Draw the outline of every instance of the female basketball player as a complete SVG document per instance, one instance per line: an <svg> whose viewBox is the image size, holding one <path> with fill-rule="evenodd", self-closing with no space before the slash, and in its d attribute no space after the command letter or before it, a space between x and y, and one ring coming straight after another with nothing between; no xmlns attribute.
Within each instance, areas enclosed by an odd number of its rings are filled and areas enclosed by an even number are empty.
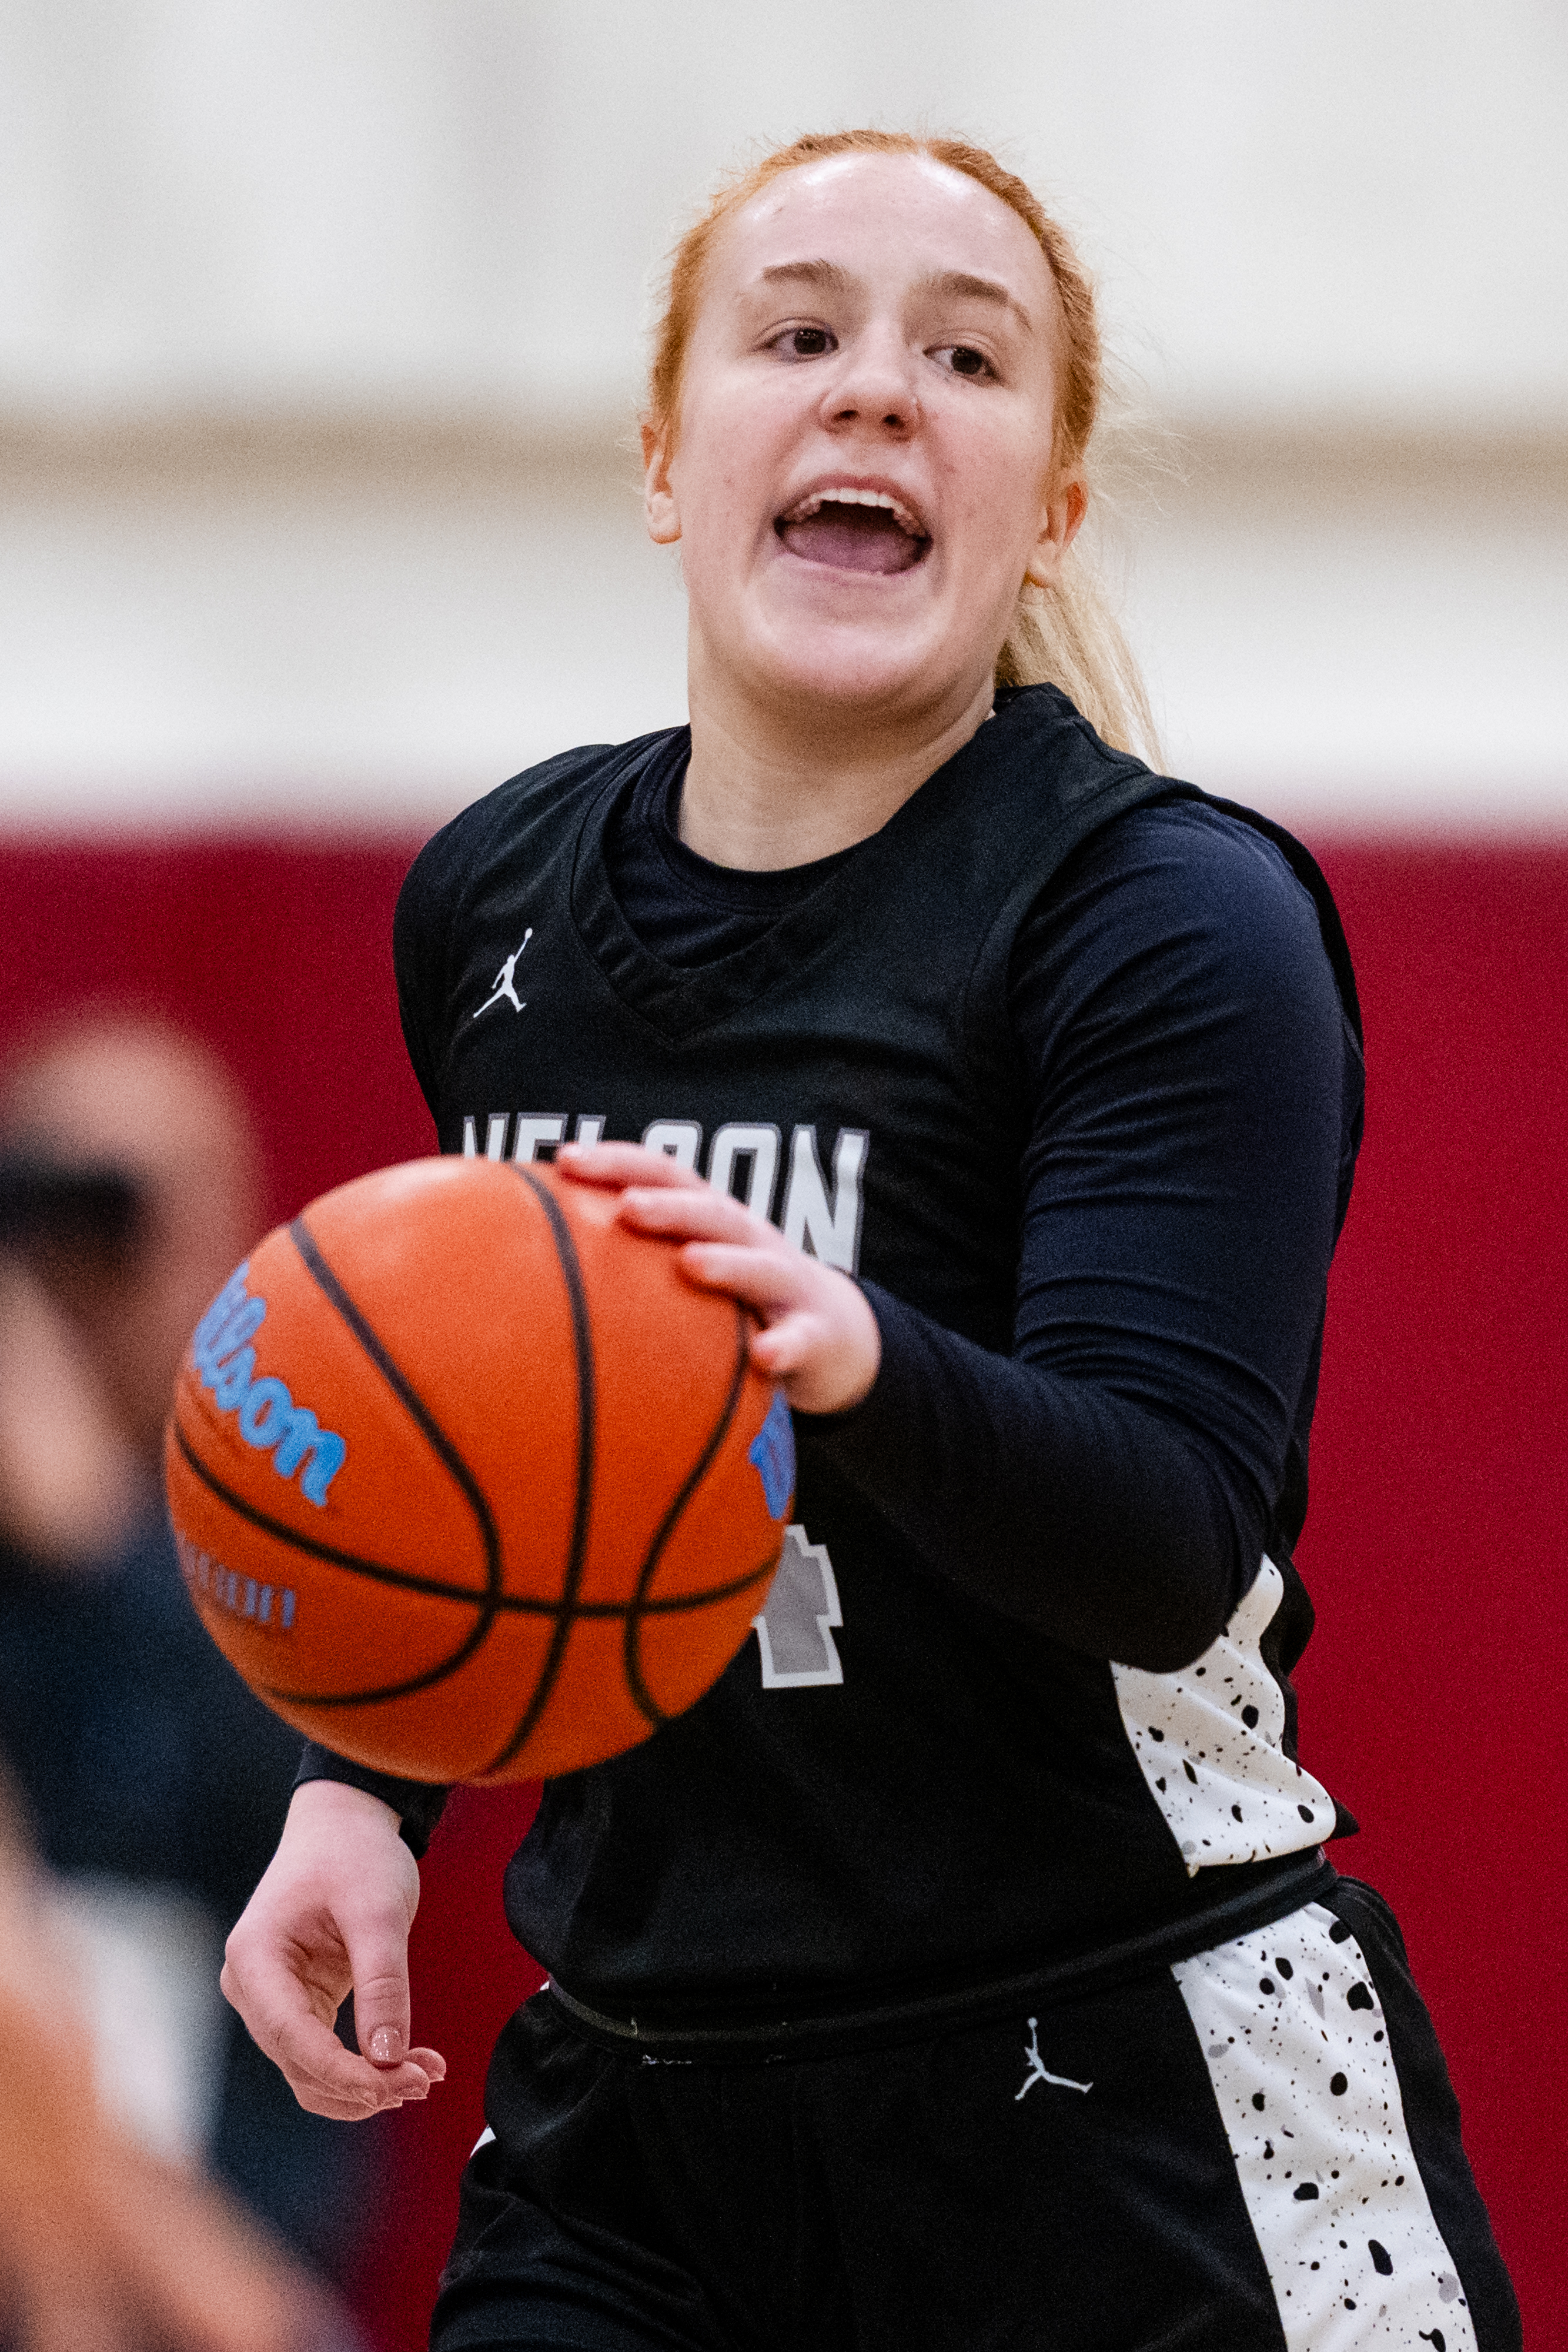
<svg viewBox="0 0 1568 2352"><path fill-rule="evenodd" d="M1386 1908L1324 1859L1334 1805L1296 1756L1289 1674L1312 1622L1294 1568L1326 1285L1361 1125L1360 1028L1343 937L1312 860L1277 830L1155 775L1129 752L1136 688L1073 571L1100 372L1091 294L1061 234L988 154L945 142L860 133L798 142L727 190L678 252L644 429L649 529L681 550L690 604L690 730L569 754L504 786L430 844L404 887L396 937L405 1034L445 1148L528 1157L546 1143L580 1181L620 1188L629 1223L684 1240L689 1274L757 1310L755 1352L795 1409L799 1512L758 1635L704 1701L628 1757L552 1783L507 1878L509 1917L552 1980L503 2033L434 2331L439 2347L1510 2347L1518 2315L1460 2148L1453 2095ZM309 1751L281 1849L231 1943L225 1986L307 2104L341 2117L425 2094L443 2062L408 2042L407 1929L438 1795ZM341 2049L329 2025L350 1983L366 2057Z"/></svg>

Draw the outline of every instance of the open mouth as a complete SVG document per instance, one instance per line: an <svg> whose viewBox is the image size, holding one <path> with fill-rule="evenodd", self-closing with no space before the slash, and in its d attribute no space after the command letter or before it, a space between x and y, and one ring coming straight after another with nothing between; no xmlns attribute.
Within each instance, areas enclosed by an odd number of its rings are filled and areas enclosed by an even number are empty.
<svg viewBox="0 0 1568 2352"><path fill-rule="evenodd" d="M886 492L835 488L812 494L775 521L776 533L794 555L813 562L844 570L886 575L908 571L920 562L932 542L913 512Z"/></svg>

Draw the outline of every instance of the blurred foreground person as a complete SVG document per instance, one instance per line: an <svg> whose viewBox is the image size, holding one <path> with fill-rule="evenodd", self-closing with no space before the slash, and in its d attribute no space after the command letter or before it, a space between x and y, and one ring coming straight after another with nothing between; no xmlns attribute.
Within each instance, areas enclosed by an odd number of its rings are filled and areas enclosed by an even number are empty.
<svg viewBox="0 0 1568 2352"><path fill-rule="evenodd" d="M183 1593L162 1501L158 1454L174 1376L189 1330L263 1222L258 1159L246 1106L229 1075L203 1048L161 1024L96 1014L48 1030L0 1071L0 1760L15 1780L57 1891L50 1907L98 2029L98 2091L145 2149L174 2165L208 2165L314 2265L341 2280L353 2262L381 2151L299 2110L217 1996L222 1941L279 1835L298 1740L250 1696L203 1632Z"/></svg>
<svg viewBox="0 0 1568 2352"><path fill-rule="evenodd" d="M26 1850L14 1802L0 1781L0 2344L11 2352L329 2352L350 2341L334 2306L222 2192L141 2145L104 2111L94 2080L91 2026L73 1998L70 1941L52 1932L53 1889Z"/></svg>

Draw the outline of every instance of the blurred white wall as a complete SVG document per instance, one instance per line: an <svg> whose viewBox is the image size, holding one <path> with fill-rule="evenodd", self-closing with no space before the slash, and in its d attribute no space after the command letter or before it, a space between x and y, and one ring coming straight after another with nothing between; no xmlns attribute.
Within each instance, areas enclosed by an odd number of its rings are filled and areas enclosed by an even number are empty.
<svg viewBox="0 0 1568 2352"><path fill-rule="evenodd" d="M856 120L931 122L998 142L1075 228L1102 284L1111 342L1143 408L1175 424L1179 460L1124 504L1110 550L1177 767L1312 823L1568 824L1568 12L1553 0L800 0L788 11L566 0L7 0L0 17L0 813L13 823L424 822L566 740L619 736L683 715L679 576L641 538L627 449L650 274L703 186L753 142Z"/></svg>

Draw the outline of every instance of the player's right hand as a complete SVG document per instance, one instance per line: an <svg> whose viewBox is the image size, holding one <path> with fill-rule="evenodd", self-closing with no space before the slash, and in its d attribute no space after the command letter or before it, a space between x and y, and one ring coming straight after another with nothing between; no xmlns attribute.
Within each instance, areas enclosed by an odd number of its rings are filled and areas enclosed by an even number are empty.
<svg viewBox="0 0 1568 2352"><path fill-rule="evenodd" d="M303 2108L333 2119L356 2120L410 2098L423 2099L445 2073L445 2060L433 2049L411 2048L407 1939L419 1899L418 1864L399 1834L398 1815L380 1799L344 1784L319 1780L296 1790L277 1853L228 1940L221 1988L260 2048L279 2065ZM351 1990L361 2053L348 2051L332 2030L340 2008Z"/></svg>

